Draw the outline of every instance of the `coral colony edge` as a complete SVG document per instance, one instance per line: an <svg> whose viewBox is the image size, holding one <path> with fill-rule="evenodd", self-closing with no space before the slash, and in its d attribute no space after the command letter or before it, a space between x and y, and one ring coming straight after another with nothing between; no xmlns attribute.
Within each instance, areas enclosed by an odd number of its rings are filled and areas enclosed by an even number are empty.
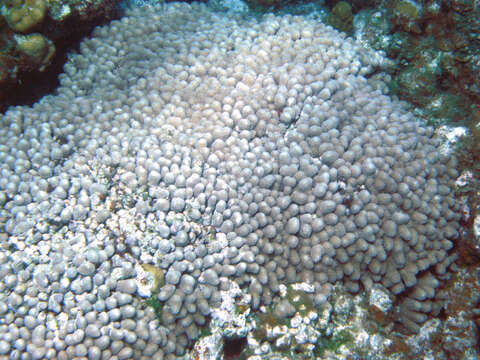
<svg viewBox="0 0 480 360"><path fill-rule="evenodd" d="M56 95L48 95L32 107L11 107L0 121L0 202L4 230L0 258L0 352L5 359L177 359L197 340L215 308L222 302L221 291L236 287L248 297L251 310L278 303L281 290L291 284L305 283L312 290L307 296L315 307L324 304L336 283L353 293L380 285L398 298L399 322L413 333L432 315L440 313L442 302L437 290L456 257L449 252L459 232L459 217L452 189L457 175L455 157L438 151L440 140L407 110L405 104L384 95L385 84L380 70L387 60L327 26L306 17L266 15L260 19L215 13L204 5L171 4L132 9L123 19L96 29L65 66ZM291 316L291 304L282 300L276 311L283 317Z"/></svg>

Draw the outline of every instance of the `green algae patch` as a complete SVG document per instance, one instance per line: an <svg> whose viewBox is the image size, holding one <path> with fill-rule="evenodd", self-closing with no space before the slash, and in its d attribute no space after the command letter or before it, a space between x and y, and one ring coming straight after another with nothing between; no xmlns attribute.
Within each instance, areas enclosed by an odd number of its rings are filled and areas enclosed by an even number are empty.
<svg viewBox="0 0 480 360"><path fill-rule="evenodd" d="M304 291L296 289L292 284L287 287L287 293L286 297L289 301L295 308L301 316L306 316L309 312L317 310L313 301L312 296Z"/></svg>
<svg viewBox="0 0 480 360"><path fill-rule="evenodd" d="M353 29L353 14L351 5L345 1L339 1L333 8L331 13L328 18L328 23L338 30L342 31L346 33L352 33Z"/></svg>
<svg viewBox="0 0 480 360"><path fill-rule="evenodd" d="M207 318L206 324L200 327L199 328L200 331L199 338L209 337L208 336L212 335L212 330L209 325L210 320L211 319Z"/></svg>
<svg viewBox="0 0 480 360"><path fill-rule="evenodd" d="M159 300L156 296L152 296L152 297L146 300L145 301L145 305L152 308L155 315L158 320L160 320L162 319L163 309L164 303Z"/></svg>
<svg viewBox="0 0 480 360"><path fill-rule="evenodd" d="M323 336L319 338L317 345L315 349L315 354L318 356L324 356L328 352L338 354L341 347L346 346L353 342L354 338L351 332L347 330L343 329L337 332L331 336Z"/></svg>
<svg viewBox="0 0 480 360"><path fill-rule="evenodd" d="M420 10L414 3L407 0L396 1L393 11L393 16L392 20L397 26L405 31L415 34L421 34L421 29L419 23L421 17Z"/></svg>
<svg viewBox="0 0 480 360"><path fill-rule="evenodd" d="M398 11L401 15L410 19L417 19L419 16L419 12L416 6L410 2L408 1L398 1L395 6L395 10Z"/></svg>

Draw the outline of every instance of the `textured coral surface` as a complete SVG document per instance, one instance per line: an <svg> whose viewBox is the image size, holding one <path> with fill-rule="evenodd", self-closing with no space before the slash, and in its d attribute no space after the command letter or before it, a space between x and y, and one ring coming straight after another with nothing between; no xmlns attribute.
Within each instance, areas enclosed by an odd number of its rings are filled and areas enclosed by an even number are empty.
<svg viewBox="0 0 480 360"><path fill-rule="evenodd" d="M176 4L132 10L126 18L96 30L66 65L57 94L46 97L32 107L12 107L0 120L0 199L3 228L0 257L0 353L15 359L29 356L33 359L116 358L178 358L198 337L232 280L250 297L252 310L276 304L283 285L303 282L312 288L307 300L315 307L325 304L334 284L343 284L351 292L381 284L393 295L402 295L400 320L409 331L417 331L430 313L438 315L442 302L435 293L455 257L449 253L458 234L458 218L452 187L457 176L456 159L438 151L439 140L398 102L384 95L385 84L378 72L385 59L319 22L307 18L269 15L259 19L215 14L203 5ZM292 315L291 305L280 303L275 316Z"/></svg>

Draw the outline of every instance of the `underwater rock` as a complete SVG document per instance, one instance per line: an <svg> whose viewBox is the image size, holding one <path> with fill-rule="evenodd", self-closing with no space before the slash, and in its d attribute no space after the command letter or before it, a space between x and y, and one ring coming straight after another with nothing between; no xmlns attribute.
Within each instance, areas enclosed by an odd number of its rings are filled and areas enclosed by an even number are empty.
<svg viewBox="0 0 480 360"><path fill-rule="evenodd" d="M429 315L437 315L446 299L437 296L455 258L450 252L460 232L458 205L451 190L458 176L454 155L440 152L441 139L411 113L406 105L385 94L384 57L312 18L268 15L262 18L215 12L206 5L177 3L131 9L125 18L97 28L65 66L58 92L29 107L13 107L0 120L1 220L7 246L0 247L0 271L6 291L0 293L0 303L8 303L0 318L12 326L0 328L0 335L13 347L18 339L5 334L20 331L15 319L26 314L32 346L16 351L14 356L35 356L47 352L58 358L83 357L88 344L105 358L117 353L126 358L178 359L185 355L213 320L217 309L226 301L225 290L237 289L250 297L238 313L258 312L268 326L261 331L257 356L274 349L296 349L312 356L317 352L355 351L350 338L363 338L362 347L379 351L386 345L376 330L370 333L360 319L368 318L368 306L352 295L380 287L389 296L398 295L399 323L413 332L422 327ZM91 328L90 324L105 329L101 336ZM278 314L289 318L279 324Z"/></svg>

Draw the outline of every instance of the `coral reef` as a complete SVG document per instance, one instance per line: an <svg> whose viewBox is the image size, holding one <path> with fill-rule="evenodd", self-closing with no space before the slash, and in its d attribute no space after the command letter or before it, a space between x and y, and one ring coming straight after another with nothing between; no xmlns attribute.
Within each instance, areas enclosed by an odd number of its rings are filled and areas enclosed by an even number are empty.
<svg viewBox="0 0 480 360"><path fill-rule="evenodd" d="M97 29L80 46L79 53L70 55L56 93L31 106L11 107L0 120L0 218L2 230L0 246L0 354L13 358L100 359L179 359L200 338L210 322L219 328L234 304L224 297L226 290L250 297L240 304L241 327L248 328L247 314L264 310L266 322L290 317L295 332L283 327L259 329L280 349L291 344L302 351L342 352L354 332L333 327L329 320L354 324L352 294L375 291L375 308L389 310L389 299L399 311L394 320L411 333L420 333L429 316L437 316L448 301L441 287L450 279L456 256L452 249L460 234L460 209L453 192L458 175L456 157L440 150L442 140L408 110L406 104L386 95L388 78L383 72L391 63L381 55L312 18L268 15L260 17L215 12L205 5L176 3L129 10L127 16ZM309 323L322 325L327 339L308 333ZM215 318L217 309L225 311Z"/></svg>
<svg viewBox="0 0 480 360"><path fill-rule="evenodd" d="M13 31L23 33L29 32L43 22L47 9L46 4L44 0L5 0L0 9L3 16L8 25Z"/></svg>
<svg viewBox="0 0 480 360"><path fill-rule="evenodd" d="M464 126L465 133L456 146L456 151L460 160L459 168L466 183L456 189L464 209L462 245L459 247L461 256L469 265L474 259L478 263L478 252L480 241L478 234L480 200L480 174L478 166L480 155L478 148L480 141L480 134L478 130L480 122L480 79L477 75L480 71L480 29L478 21L480 14L480 4L476 1L451 1L431 0L422 2L416 1L390 0L374 6L353 2L356 12L354 20L356 38L384 51L396 64L391 70L390 92L415 105L414 112L436 126Z"/></svg>
<svg viewBox="0 0 480 360"><path fill-rule="evenodd" d="M9 104L30 103L36 96L37 89L42 89L42 95L50 88L48 84L55 83L55 79L63 63L66 52L74 47L77 43L76 39L88 33L96 25L108 21L117 14L116 0L5 0L0 5L0 111L3 112ZM50 72L46 71L50 65L52 68Z"/></svg>
<svg viewBox="0 0 480 360"><path fill-rule="evenodd" d="M477 122L480 103L479 58L480 27L477 20L480 14L480 5L474 1L453 1L431 0L424 2L409 0L386 0L374 8L358 8L355 17L355 37L368 41L375 48L385 51L388 57L395 61L396 65L392 74L391 92L418 107L417 113L433 123L442 124L446 122L471 126Z"/></svg>
<svg viewBox="0 0 480 360"><path fill-rule="evenodd" d="M327 302L319 307L314 307L308 297L312 290L308 284L302 283L281 286L279 302L275 306L262 308L259 312L252 312L249 307L250 297L240 292L233 282L222 294L222 305L211 312L213 320L209 325L209 330L196 343L184 359L217 359L228 352L230 339L246 339L238 357L253 360L272 358L284 360L295 359L349 359L404 360L431 356L436 359L475 359L479 357L477 324L479 317L478 307L480 298L479 270L474 268L463 268L458 271L441 291L447 302L441 319L431 319L422 326L417 334L408 335L399 332L395 322L395 314L401 311L388 291L379 284L357 295L349 294L342 285L335 285Z"/></svg>
<svg viewBox="0 0 480 360"><path fill-rule="evenodd" d="M49 63L55 52L55 48L52 42L40 34L30 34L28 35L15 35L14 37L17 43L17 51L22 54L22 56L26 58L25 62L33 64L38 65L39 72L44 70L44 69Z"/></svg>

